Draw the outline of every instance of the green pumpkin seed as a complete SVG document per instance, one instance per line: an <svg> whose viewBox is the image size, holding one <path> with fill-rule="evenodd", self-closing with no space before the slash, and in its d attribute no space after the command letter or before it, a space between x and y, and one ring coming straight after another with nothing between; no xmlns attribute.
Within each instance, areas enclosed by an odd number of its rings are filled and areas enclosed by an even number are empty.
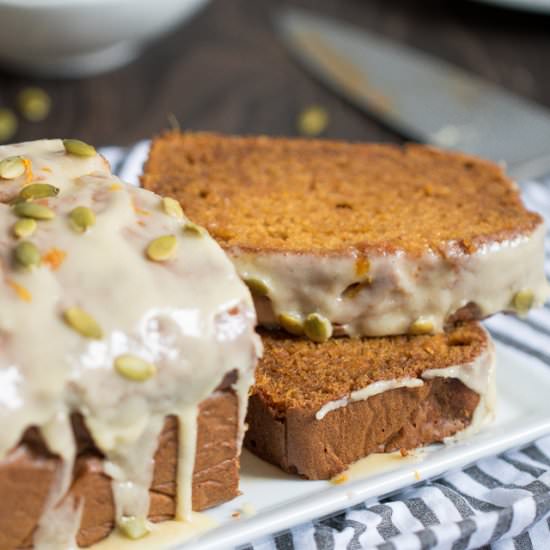
<svg viewBox="0 0 550 550"><path fill-rule="evenodd" d="M315 342L320 343L327 341L332 335L333 328L330 321L318 313L311 313L306 319L304 323L304 331L306 336L311 340Z"/></svg>
<svg viewBox="0 0 550 550"><path fill-rule="evenodd" d="M176 237L173 235L166 235L157 238L150 242L146 250L147 257L153 261L160 262L167 261L175 255L178 243Z"/></svg>
<svg viewBox="0 0 550 550"><path fill-rule="evenodd" d="M27 218L31 218L37 220L52 220L55 216L55 212L46 206L36 203L28 202L17 202L14 207L14 212L18 217Z"/></svg>
<svg viewBox="0 0 550 550"><path fill-rule="evenodd" d="M165 213L170 216L179 219L183 219L184 216L182 208L179 202L172 198L168 197L164 197L161 201L162 207Z"/></svg>
<svg viewBox="0 0 550 550"><path fill-rule="evenodd" d="M326 109L320 106L312 105L301 112L298 119L298 129L301 135L313 137L317 136L323 132L327 126L329 121L329 115Z"/></svg>
<svg viewBox="0 0 550 550"><path fill-rule="evenodd" d="M75 208L68 214L69 218L69 222L73 230L79 233L83 233L91 226L95 225L96 219L94 212L90 208L82 206L79 206Z"/></svg>
<svg viewBox="0 0 550 550"><path fill-rule="evenodd" d="M77 156L84 157L91 157L97 155L96 150L93 146L86 143L80 140L74 139L64 139L63 144L67 153Z"/></svg>
<svg viewBox="0 0 550 550"><path fill-rule="evenodd" d="M423 335L432 333L434 329L434 326L432 322L424 318L421 317L414 321L409 328L409 333L415 335Z"/></svg>
<svg viewBox="0 0 550 550"><path fill-rule="evenodd" d="M45 119L49 114L51 107L51 100L48 94L43 89L36 87L29 87L22 90L17 97L17 103L20 111L24 118L32 122L39 122Z"/></svg>
<svg viewBox="0 0 550 550"><path fill-rule="evenodd" d="M134 540L140 539L149 534L150 530L149 526L147 524L146 520L142 519L139 519L134 516L122 516L118 524L120 531L128 538Z"/></svg>
<svg viewBox="0 0 550 550"><path fill-rule="evenodd" d="M36 220L28 218L24 218L19 220L13 225L12 229L13 235L17 238L26 238L31 236L35 232L37 225Z"/></svg>
<svg viewBox="0 0 550 550"><path fill-rule="evenodd" d="M92 339L100 339L104 336L101 328L94 318L84 310L78 307L67 308L63 313L63 317L66 323L74 330L83 336Z"/></svg>
<svg viewBox="0 0 550 550"><path fill-rule="evenodd" d="M4 159L0 161L0 178L5 179L13 179L17 178L21 176L25 173L25 163L23 157L19 156L13 156Z"/></svg>
<svg viewBox="0 0 550 550"><path fill-rule="evenodd" d="M183 229L186 234L197 237L201 236L206 232L203 228L198 225L191 222L186 222Z"/></svg>
<svg viewBox="0 0 550 550"><path fill-rule="evenodd" d="M257 296L267 296L269 293L269 288L267 284L262 280L258 278L247 278L243 280L252 293Z"/></svg>
<svg viewBox="0 0 550 550"><path fill-rule="evenodd" d="M19 194L19 198L23 200L33 200L45 198L54 197L58 195L60 190L56 187L52 185L44 183L33 183L26 186L21 190Z"/></svg>
<svg viewBox="0 0 550 550"><path fill-rule="evenodd" d="M17 118L14 113L10 109L4 108L0 108L0 143L8 142L16 134L18 126Z"/></svg>
<svg viewBox="0 0 550 550"><path fill-rule="evenodd" d="M40 265L41 261L41 257L40 252L36 246L32 242L26 241L22 241L15 247L14 252L14 256L16 261L19 266L26 268L31 269Z"/></svg>
<svg viewBox="0 0 550 550"><path fill-rule="evenodd" d="M114 362L114 367L118 374L130 380L140 382L145 381L154 376L156 372L156 368L154 364L148 362L137 356L129 354L124 354L117 357Z"/></svg>
<svg viewBox="0 0 550 550"><path fill-rule="evenodd" d="M534 303L534 294L531 290L527 289L523 289L518 292L514 295L512 303L514 308L519 315L526 315L532 307Z"/></svg>
<svg viewBox="0 0 550 550"><path fill-rule="evenodd" d="M278 321L283 329L291 334L300 336L304 334L304 325L300 317L294 314L284 313L278 316Z"/></svg>

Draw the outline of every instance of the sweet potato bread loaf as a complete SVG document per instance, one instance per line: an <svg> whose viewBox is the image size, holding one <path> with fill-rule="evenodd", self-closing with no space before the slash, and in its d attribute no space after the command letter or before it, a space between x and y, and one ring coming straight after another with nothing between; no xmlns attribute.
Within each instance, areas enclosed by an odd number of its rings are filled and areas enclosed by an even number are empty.
<svg viewBox="0 0 550 550"><path fill-rule="evenodd" d="M6 536L8 544L71 548L75 538L84 545L104 537L114 525L130 538L146 536L150 527L147 517L186 520L191 512L235 495L238 458L243 434L248 390L259 350L251 295L222 250L201 228L188 221L177 202L119 182L92 146L76 140L46 140L0 147L0 451L0 478L2 482L2 537Z"/></svg>
<svg viewBox="0 0 550 550"><path fill-rule="evenodd" d="M224 136L215 134L171 132L154 139L142 182L146 188L178 199L193 222L204 225L231 257L239 273L253 291L260 324L282 327L293 333L304 333L314 339L325 339L334 334L378 336L442 332L446 323L482 318L503 310L522 313L545 300L549 292L543 269L543 223L539 215L525 210L516 187L498 166L473 157L415 145L404 146L347 143L331 141ZM315 330L321 320L325 329Z"/></svg>
<svg viewBox="0 0 550 550"><path fill-rule="evenodd" d="M372 453L409 449L432 443L472 434L493 417L495 396L494 353L489 336L477 322L469 322L442 334L359 339L337 338L320 344L279 332L261 331L265 353L258 366L255 383L250 397L245 444L252 452L287 471L311 479L327 479L341 472L353 462Z"/></svg>

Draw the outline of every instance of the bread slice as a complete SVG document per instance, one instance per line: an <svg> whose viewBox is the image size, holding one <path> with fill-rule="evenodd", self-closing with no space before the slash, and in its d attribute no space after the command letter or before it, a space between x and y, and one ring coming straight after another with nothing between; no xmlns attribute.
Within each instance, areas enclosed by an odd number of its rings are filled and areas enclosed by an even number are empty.
<svg viewBox="0 0 550 550"><path fill-rule="evenodd" d="M339 338L320 344L278 332L263 331L264 355L257 370L256 381L250 397L245 444L249 450L286 471L311 479L328 479L343 471L352 463L370 454L412 449L428 444L471 434L492 418L495 398L493 346L486 331L477 322L469 322L442 334L359 339Z"/></svg>
<svg viewBox="0 0 550 550"><path fill-rule="evenodd" d="M178 199L191 220L204 226L224 248L255 295L260 324L268 326L279 325L299 333L309 315L318 314L332 325L328 333L375 336L442 331L447 322L482 318L503 310L522 313L545 300L549 289L543 273L543 225L541 217L523 208L516 186L497 165L473 157L416 145L400 146L260 137L236 137L213 134L171 132L154 139L142 182L147 189Z"/></svg>
<svg viewBox="0 0 550 550"><path fill-rule="evenodd" d="M0 549L9 550L32 547L33 535L61 465L59 458L49 453L34 433L29 433L25 439L0 465ZM219 389L201 404L198 419L198 440L192 489L193 510L200 511L231 499L238 495L239 466L238 435L238 398L230 388ZM110 477L103 471L102 456L86 433L78 429L80 451L76 461L70 490L63 502L72 506L83 506L76 540L79 547L86 547L106 537L115 527L115 512ZM154 522L164 521L176 517L176 480L178 437L177 421L175 417L167 417L156 450L153 480L150 491L149 519Z"/></svg>

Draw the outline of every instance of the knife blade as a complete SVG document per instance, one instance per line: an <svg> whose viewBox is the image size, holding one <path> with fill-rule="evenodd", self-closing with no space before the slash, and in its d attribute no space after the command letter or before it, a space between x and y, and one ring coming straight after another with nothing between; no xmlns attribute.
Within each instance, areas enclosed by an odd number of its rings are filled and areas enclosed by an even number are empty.
<svg viewBox="0 0 550 550"><path fill-rule="evenodd" d="M514 95L468 72L413 48L399 45L369 31L290 7L276 16L276 25L285 43L302 64L324 83L407 138L445 148L459 150L500 162L505 162L511 175L519 180L550 173L550 111L532 102Z"/></svg>

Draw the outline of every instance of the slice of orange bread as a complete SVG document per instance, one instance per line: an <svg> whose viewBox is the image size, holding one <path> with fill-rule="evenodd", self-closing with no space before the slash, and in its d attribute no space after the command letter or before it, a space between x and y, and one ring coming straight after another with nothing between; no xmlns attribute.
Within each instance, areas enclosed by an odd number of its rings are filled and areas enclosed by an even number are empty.
<svg viewBox="0 0 550 550"><path fill-rule="evenodd" d="M544 301L549 290L543 272L543 223L539 215L525 210L515 185L498 166L476 158L415 145L400 146L260 137L235 137L213 134L169 132L154 140L142 183L147 189L178 199L191 220L205 226L226 251L253 292L261 325L281 325L292 332L304 332L316 339L315 326L323 323L323 339L334 333L375 336L442 331L447 321L481 318L504 310L522 313Z"/></svg>
<svg viewBox="0 0 550 550"><path fill-rule="evenodd" d="M279 332L261 331L265 352L256 373L256 382L250 397L247 421L250 427L245 437L245 445L255 454L287 471L312 479L326 479L338 474L353 462L372 453L413 449L423 445L468 435L476 431L492 418L495 398L494 353L490 337L477 322L469 322L445 333L433 335L354 339L338 338L319 344Z"/></svg>

